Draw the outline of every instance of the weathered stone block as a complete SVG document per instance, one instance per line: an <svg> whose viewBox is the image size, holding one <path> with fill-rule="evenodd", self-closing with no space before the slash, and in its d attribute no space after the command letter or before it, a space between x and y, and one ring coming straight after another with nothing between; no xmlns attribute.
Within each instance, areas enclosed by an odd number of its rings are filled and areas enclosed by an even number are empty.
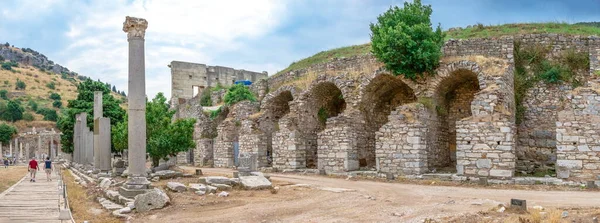
<svg viewBox="0 0 600 223"><path fill-rule="evenodd" d="M476 161L476 164L477 168L483 168L487 169L491 168L492 163L490 159L480 159Z"/></svg>
<svg viewBox="0 0 600 223"><path fill-rule="evenodd" d="M512 177L513 173L513 171L509 170L491 169L490 172L490 176L497 177Z"/></svg>
<svg viewBox="0 0 600 223"><path fill-rule="evenodd" d="M581 160L557 160L556 166L561 167L568 169L581 169L583 168L583 164Z"/></svg>

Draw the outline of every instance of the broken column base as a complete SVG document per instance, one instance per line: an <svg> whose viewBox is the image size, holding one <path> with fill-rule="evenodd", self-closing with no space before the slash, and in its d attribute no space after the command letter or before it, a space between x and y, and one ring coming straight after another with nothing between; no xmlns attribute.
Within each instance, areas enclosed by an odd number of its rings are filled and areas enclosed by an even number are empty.
<svg viewBox="0 0 600 223"><path fill-rule="evenodd" d="M127 181L123 186L119 188L119 193L123 196L127 198L134 198L136 195L140 194L144 194L148 189L152 189L152 187L146 177L129 177Z"/></svg>

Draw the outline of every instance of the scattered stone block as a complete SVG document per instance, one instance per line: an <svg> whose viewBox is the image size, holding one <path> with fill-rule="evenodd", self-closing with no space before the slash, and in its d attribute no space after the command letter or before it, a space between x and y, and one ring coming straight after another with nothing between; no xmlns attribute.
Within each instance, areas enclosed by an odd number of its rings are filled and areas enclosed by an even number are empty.
<svg viewBox="0 0 600 223"><path fill-rule="evenodd" d="M189 189L192 191L206 191L207 189L206 185L202 184L189 184Z"/></svg>
<svg viewBox="0 0 600 223"><path fill-rule="evenodd" d="M266 178L262 176L244 176L240 177L240 183L243 187L245 189L249 190L253 190L268 189L272 187L272 183Z"/></svg>
<svg viewBox="0 0 600 223"><path fill-rule="evenodd" d="M213 184L211 185L215 187L219 190L224 191L228 191L232 190L232 186L225 184Z"/></svg>
<svg viewBox="0 0 600 223"><path fill-rule="evenodd" d="M591 189L596 188L597 188L596 182L594 181L587 181L587 185L585 186L588 188L593 188Z"/></svg>
<svg viewBox="0 0 600 223"><path fill-rule="evenodd" d="M187 188L185 185L178 182L168 182L167 184L167 188L173 191L178 192L184 192L188 189Z"/></svg>
<svg viewBox="0 0 600 223"><path fill-rule="evenodd" d="M102 190L105 190L109 188L112 182L111 179L107 178L104 178L99 185L100 188L102 188Z"/></svg>
<svg viewBox="0 0 600 223"><path fill-rule="evenodd" d="M511 199L510 206L512 208L518 209L526 211L527 209L526 200L516 199Z"/></svg>
<svg viewBox="0 0 600 223"><path fill-rule="evenodd" d="M209 184L221 184L232 185L232 180L226 177L223 177L215 176L213 177L206 177L206 183Z"/></svg>
<svg viewBox="0 0 600 223"><path fill-rule="evenodd" d="M217 195L219 196L217 197L226 197L230 194L228 192L223 191Z"/></svg>
<svg viewBox="0 0 600 223"><path fill-rule="evenodd" d="M154 175L160 178L161 179L170 179L178 177L182 177L183 175L183 173L178 171L168 170L162 170L154 173Z"/></svg>
<svg viewBox="0 0 600 223"><path fill-rule="evenodd" d="M134 204L137 211L143 213L155 209L159 209L165 206L170 202L170 198L164 192L157 188L155 188L143 194L136 195Z"/></svg>
<svg viewBox="0 0 600 223"><path fill-rule="evenodd" d="M196 169L195 171L195 175L199 175L199 176L203 175L202 170L200 169Z"/></svg>
<svg viewBox="0 0 600 223"><path fill-rule="evenodd" d="M201 196L205 195L206 192L204 191L197 191L194 193Z"/></svg>
<svg viewBox="0 0 600 223"><path fill-rule="evenodd" d="M207 188L206 194L207 193L216 193L217 189L217 187L212 186L208 185Z"/></svg>

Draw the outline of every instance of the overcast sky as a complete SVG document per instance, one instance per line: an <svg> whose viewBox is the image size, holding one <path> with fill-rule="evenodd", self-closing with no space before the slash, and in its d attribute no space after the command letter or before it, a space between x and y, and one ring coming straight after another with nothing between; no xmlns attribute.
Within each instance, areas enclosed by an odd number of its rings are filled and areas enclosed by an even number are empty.
<svg viewBox="0 0 600 223"><path fill-rule="evenodd" d="M167 66L170 61L177 60L230 67L255 71L268 71L270 75L287 67L290 63L324 50L344 46L369 42L369 23L392 5L401 5L404 1L396 0L222 0L144 0L0 0L0 42L7 42L21 48L31 48L44 54L57 63L83 75L116 85L119 90L127 90L127 46L126 35L121 28L126 15L145 18L149 23L146 35L146 80L148 96L152 97L158 92L164 92L170 98L170 71ZM433 6L433 23L441 23L444 30L453 27L482 23L486 25L519 22L563 22L600 21L600 0L431 0L423 2Z"/></svg>

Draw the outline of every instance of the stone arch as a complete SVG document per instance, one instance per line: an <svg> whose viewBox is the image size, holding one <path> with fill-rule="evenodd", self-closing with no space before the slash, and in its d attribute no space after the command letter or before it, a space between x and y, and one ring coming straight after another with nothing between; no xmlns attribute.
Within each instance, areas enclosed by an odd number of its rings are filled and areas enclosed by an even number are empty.
<svg viewBox="0 0 600 223"><path fill-rule="evenodd" d="M376 165L375 155L376 133L384 124L388 122L388 117L392 111L402 104L410 103L417 100L412 88L403 81L402 79L387 73L377 73L365 84L361 91L359 107L364 121L364 134L360 135L363 139L359 140L358 151L358 159L360 168L374 168Z"/></svg>
<svg viewBox="0 0 600 223"><path fill-rule="evenodd" d="M265 98L264 103L260 106L264 113L261 118L260 125L260 129L265 133L266 141L266 154L268 162L268 166L272 166L273 156L273 133L280 130L279 120L285 116L290 112L290 104L294 99L294 94L295 88L283 87L272 93L271 93Z"/></svg>
<svg viewBox="0 0 600 223"><path fill-rule="evenodd" d="M430 168L435 168L440 172L456 172L456 122L473 115L471 105L477 93L486 86L484 74L475 62L467 61L459 61L442 66L438 70L438 74L428 87L427 93L433 100L434 111L437 115L437 121L432 123L432 130L436 131L437 139L429 149L428 163Z"/></svg>
<svg viewBox="0 0 600 223"><path fill-rule="evenodd" d="M260 109L263 110L267 110L270 105L272 105L274 98L278 97L283 92L288 92L291 94L292 98L297 98L300 93L300 91L298 88L291 85L288 85L277 88L275 91L269 93L265 96L261 102L261 106Z"/></svg>
<svg viewBox="0 0 600 223"><path fill-rule="evenodd" d="M306 168L317 168L318 134L326 128L328 120L335 118L344 112L347 104L345 96L349 94L349 90L344 93L344 87L340 84L339 79L333 80L327 77L320 77L311 84L310 88L301 95L298 104L298 111L299 128L303 133L306 149Z"/></svg>

